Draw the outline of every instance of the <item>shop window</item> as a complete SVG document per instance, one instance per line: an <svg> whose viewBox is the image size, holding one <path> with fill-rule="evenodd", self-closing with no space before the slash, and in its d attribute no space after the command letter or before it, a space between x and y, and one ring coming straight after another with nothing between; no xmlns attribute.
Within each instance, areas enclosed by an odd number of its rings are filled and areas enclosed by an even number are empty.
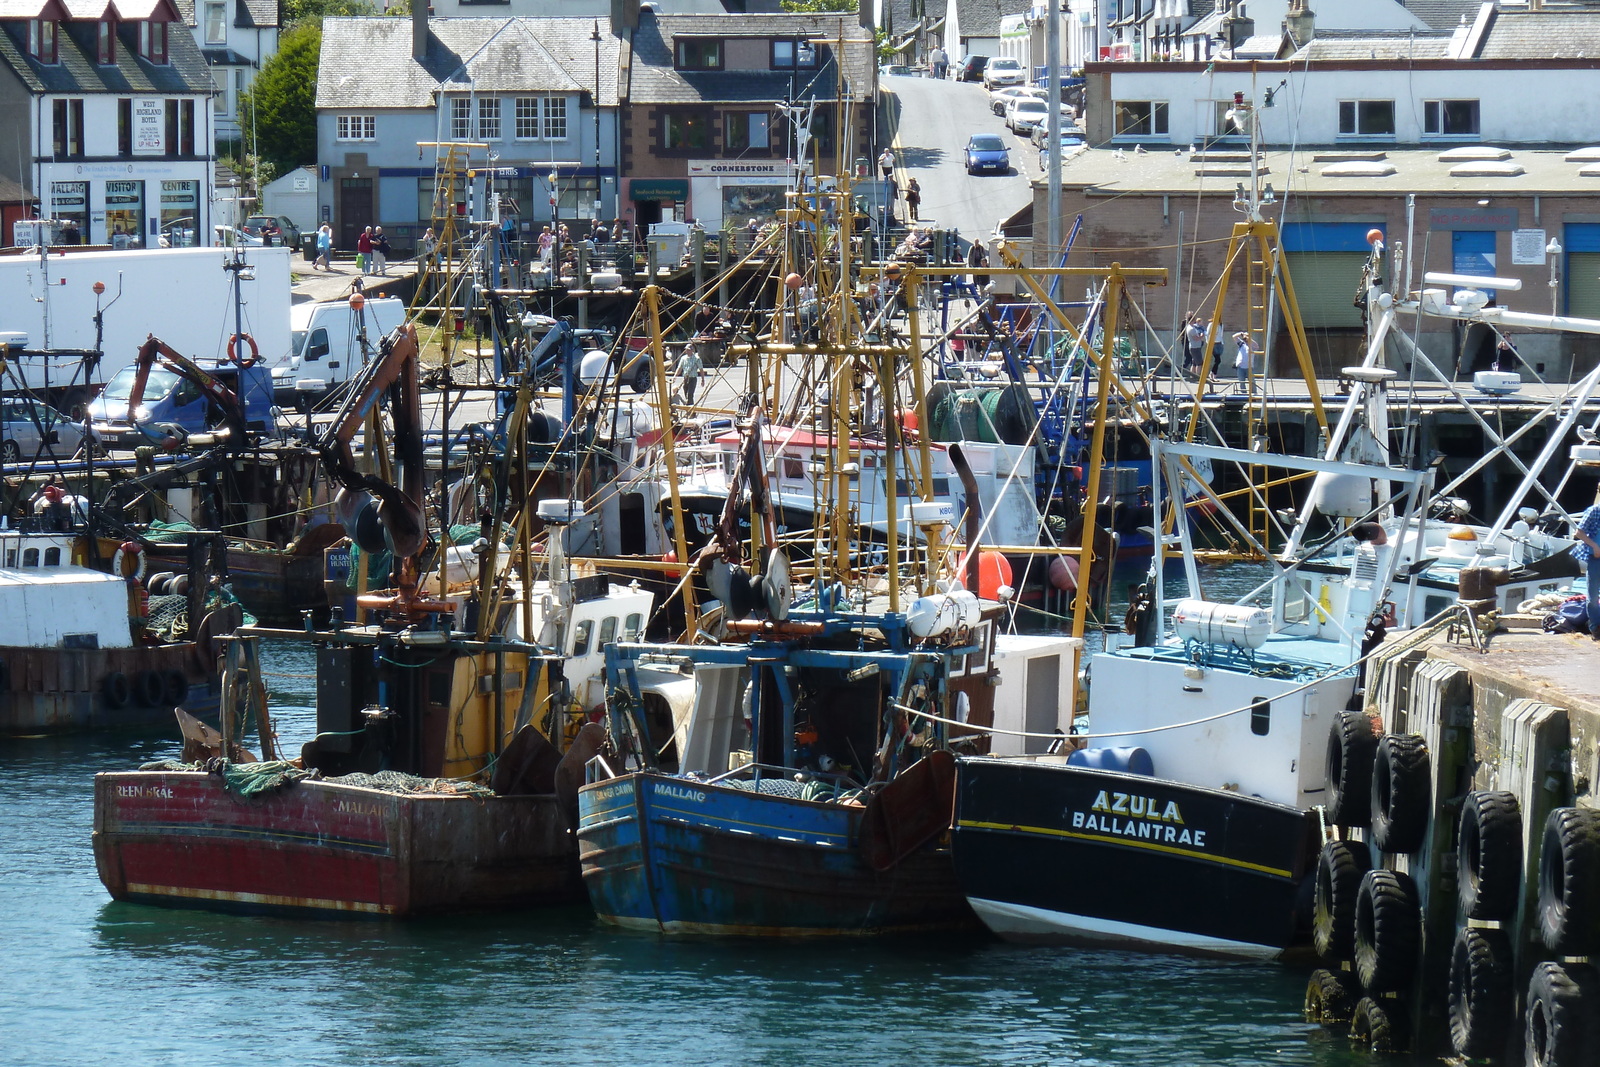
<svg viewBox="0 0 1600 1067"><path fill-rule="evenodd" d="M58 99L53 102L53 153L56 158L81 158L84 154L83 130L84 126L84 101L80 99Z"/></svg>
<svg viewBox="0 0 1600 1067"><path fill-rule="evenodd" d="M722 43L720 39L702 38L687 38L676 41L676 67L682 70L722 70Z"/></svg>
<svg viewBox="0 0 1600 1067"><path fill-rule="evenodd" d="M361 115L341 115L337 117L336 140L341 141L371 141L376 140L375 115Z"/></svg>
<svg viewBox="0 0 1600 1067"><path fill-rule="evenodd" d="M152 63L163 65L167 63L167 23L146 20L139 23L139 44L141 56Z"/></svg>
<svg viewBox="0 0 1600 1067"><path fill-rule="evenodd" d="M114 248L120 249L141 247L144 228L144 182L140 180L117 180L105 182L106 231Z"/></svg>
<svg viewBox="0 0 1600 1067"><path fill-rule="evenodd" d="M499 140L501 136L501 118L500 101L496 98L485 98L478 101L478 138L485 141L494 140Z"/></svg>
<svg viewBox="0 0 1600 1067"><path fill-rule="evenodd" d="M165 179L160 182L160 196L159 217L161 241L168 247L190 247L198 244L199 184L196 180Z"/></svg>
<svg viewBox="0 0 1600 1067"><path fill-rule="evenodd" d="M57 22L49 19L35 19L29 21L29 52L35 59L44 64L55 64L58 60L56 36L57 32Z"/></svg>
<svg viewBox="0 0 1600 1067"><path fill-rule="evenodd" d="M1424 102L1424 135L1442 137L1477 137L1480 131L1479 110L1479 100L1436 100Z"/></svg>
<svg viewBox="0 0 1600 1067"><path fill-rule="evenodd" d="M728 155L752 151L761 152L769 151L771 146L769 133L770 115L766 112L730 112L725 115L724 132L724 152Z"/></svg>
<svg viewBox="0 0 1600 1067"><path fill-rule="evenodd" d="M708 114L701 112L664 112L661 121L661 145L664 152L675 153L707 152L711 144L711 124Z"/></svg>
<svg viewBox="0 0 1600 1067"><path fill-rule="evenodd" d="M1119 101L1114 106L1115 124L1114 135L1130 137L1141 136L1167 136L1169 131L1167 101Z"/></svg>
<svg viewBox="0 0 1600 1067"><path fill-rule="evenodd" d="M1393 137L1395 132L1394 104L1392 100L1339 101L1339 137Z"/></svg>

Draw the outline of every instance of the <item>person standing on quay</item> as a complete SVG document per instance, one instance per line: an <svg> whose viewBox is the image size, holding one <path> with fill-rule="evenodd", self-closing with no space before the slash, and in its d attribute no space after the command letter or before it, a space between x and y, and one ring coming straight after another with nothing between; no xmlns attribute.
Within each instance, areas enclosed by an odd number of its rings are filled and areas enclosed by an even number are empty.
<svg viewBox="0 0 1600 1067"><path fill-rule="evenodd" d="M687 345L678 361L677 369L681 380L680 389L686 404L692 406L694 402L699 380L703 367L702 361L695 344Z"/></svg>
<svg viewBox="0 0 1600 1067"><path fill-rule="evenodd" d="M1241 391L1248 388L1251 369L1254 356L1259 352L1246 332L1240 331L1233 335L1236 345L1236 351L1234 362L1237 378Z"/></svg>
<svg viewBox="0 0 1600 1067"><path fill-rule="evenodd" d="M1205 330L1197 313L1191 312L1184 326L1183 335L1184 355L1183 374L1198 373L1203 363L1202 354L1205 338Z"/></svg>
<svg viewBox="0 0 1600 1067"><path fill-rule="evenodd" d="M894 156L892 150L886 147L880 156L878 161L882 177L886 181L892 180L893 171L895 162Z"/></svg>
<svg viewBox="0 0 1600 1067"><path fill-rule="evenodd" d="M908 219L913 222L918 221L921 198L920 187L916 178L909 179L905 196L908 212Z"/></svg>
<svg viewBox="0 0 1600 1067"><path fill-rule="evenodd" d="M1586 606L1590 637L1600 643L1600 492L1596 493L1595 501L1582 515L1572 535L1579 542L1573 549L1573 558L1585 567L1586 579Z"/></svg>
<svg viewBox="0 0 1600 1067"><path fill-rule="evenodd" d="M372 226L367 226L358 238L357 245L357 255L358 273L364 275L369 271L372 252Z"/></svg>
<svg viewBox="0 0 1600 1067"><path fill-rule="evenodd" d="M318 229L316 237L316 248L317 254L314 264L314 269L321 269L331 271L331 247L332 243L331 226L327 223L323 223Z"/></svg>
<svg viewBox="0 0 1600 1067"><path fill-rule="evenodd" d="M392 250L388 239L380 226L374 230L372 245L374 273L384 277L387 273L387 260Z"/></svg>

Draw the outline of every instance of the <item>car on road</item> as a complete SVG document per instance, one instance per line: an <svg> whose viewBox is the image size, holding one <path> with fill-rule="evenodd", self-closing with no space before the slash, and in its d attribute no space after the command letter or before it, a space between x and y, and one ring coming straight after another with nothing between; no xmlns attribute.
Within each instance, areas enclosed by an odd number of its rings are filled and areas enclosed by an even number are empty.
<svg viewBox="0 0 1600 1067"><path fill-rule="evenodd" d="M959 82L982 82L984 71L989 61L989 57L981 55L969 55L962 60L956 69L955 80Z"/></svg>
<svg viewBox="0 0 1600 1067"><path fill-rule="evenodd" d="M1025 79L1025 73L1021 65L1016 59L1009 57L994 57L986 65L983 74L983 82L986 88L1010 85L1021 85Z"/></svg>
<svg viewBox="0 0 1600 1067"><path fill-rule="evenodd" d="M261 246L265 244L264 239L258 234L247 233L241 228L237 229L226 225L216 225L214 229L215 235L215 245L221 247L250 246Z"/></svg>
<svg viewBox="0 0 1600 1067"><path fill-rule="evenodd" d="M0 462L10 464L33 458L44 452L59 458L70 458L77 453L83 441L84 431L82 424L73 422L54 408L44 403L27 399L9 398L0 403Z"/></svg>
<svg viewBox="0 0 1600 1067"><path fill-rule="evenodd" d="M996 115L1003 116L1006 108L1010 101L1022 96L1030 95L1029 90L1019 86L1008 86L992 90L990 94L990 104L992 112Z"/></svg>
<svg viewBox="0 0 1600 1067"><path fill-rule="evenodd" d="M966 170L970 174L985 172L1005 174L1010 172L1010 162L1008 149L1004 141L998 134L988 133L977 133L970 136L965 151Z"/></svg>
<svg viewBox="0 0 1600 1067"><path fill-rule="evenodd" d="M880 76L909 76L913 73L912 68L904 64L882 64L879 69Z"/></svg>
<svg viewBox="0 0 1600 1067"><path fill-rule="evenodd" d="M1005 115L1006 125L1012 132L1023 135L1029 134L1035 125L1045 120L1049 110L1046 102L1032 97L1017 97L1008 105Z"/></svg>
<svg viewBox="0 0 1600 1067"><path fill-rule="evenodd" d="M248 217L239 227L244 233L254 236L260 236L265 244L298 248L300 243L300 232L296 224L283 215L258 215Z"/></svg>
<svg viewBox="0 0 1600 1067"><path fill-rule="evenodd" d="M1084 132L1076 123L1076 116L1069 113L1071 109L1066 105L1062 105L1062 113L1060 127L1060 133L1064 136L1070 133L1082 137ZM1043 147L1049 139L1048 122L1041 119L1030 131L1030 139L1036 147Z"/></svg>

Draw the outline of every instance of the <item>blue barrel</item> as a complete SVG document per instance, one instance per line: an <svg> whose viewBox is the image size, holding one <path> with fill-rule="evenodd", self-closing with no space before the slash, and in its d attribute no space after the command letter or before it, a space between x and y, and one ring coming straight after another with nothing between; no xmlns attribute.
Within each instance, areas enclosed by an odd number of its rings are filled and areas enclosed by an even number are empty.
<svg viewBox="0 0 1600 1067"><path fill-rule="evenodd" d="M1154 776L1153 760L1147 750L1141 747L1111 747L1107 748L1089 748L1073 751L1067 759L1068 765L1148 776Z"/></svg>

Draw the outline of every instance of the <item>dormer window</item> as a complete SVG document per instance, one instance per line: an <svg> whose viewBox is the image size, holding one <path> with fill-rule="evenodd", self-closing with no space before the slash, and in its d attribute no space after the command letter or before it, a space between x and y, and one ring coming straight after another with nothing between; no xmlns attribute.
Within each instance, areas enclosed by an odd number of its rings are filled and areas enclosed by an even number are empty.
<svg viewBox="0 0 1600 1067"><path fill-rule="evenodd" d="M802 69L816 67L816 48L810 41L783 40L772 40L772 68L777 69Z"/></svg>
<svg viewBox="0 0 1600 1067"><path fill-rule="evenodd" d="M57 63L57 48L56 41L57 25L54 20L42 19L35 19L29 21L29 53L41 63L52 64Z"/></svg>
<svg viewBox="0 0 1600 1067"><path fill-rule="evenodd" d="M167 26L165 22L144 21L140 23L139 45L141 57L154 64L163 65L167 63Z"/></svg>
<svg viewBox="0 0 1600 1067"><path fill-rule="evenodd" d="M112 65L116 63L115 46L115 25L112 19L103 19L98 21L97 44L97 64L102 65Z"/></svg>
<svg viewBox="0 0 1600 1067"><path fill-rule="evenodd" d="M713 38L689 38L677 40L676 45L677 68L683 70L721 70L723 66L721 40Z"/></svg>

